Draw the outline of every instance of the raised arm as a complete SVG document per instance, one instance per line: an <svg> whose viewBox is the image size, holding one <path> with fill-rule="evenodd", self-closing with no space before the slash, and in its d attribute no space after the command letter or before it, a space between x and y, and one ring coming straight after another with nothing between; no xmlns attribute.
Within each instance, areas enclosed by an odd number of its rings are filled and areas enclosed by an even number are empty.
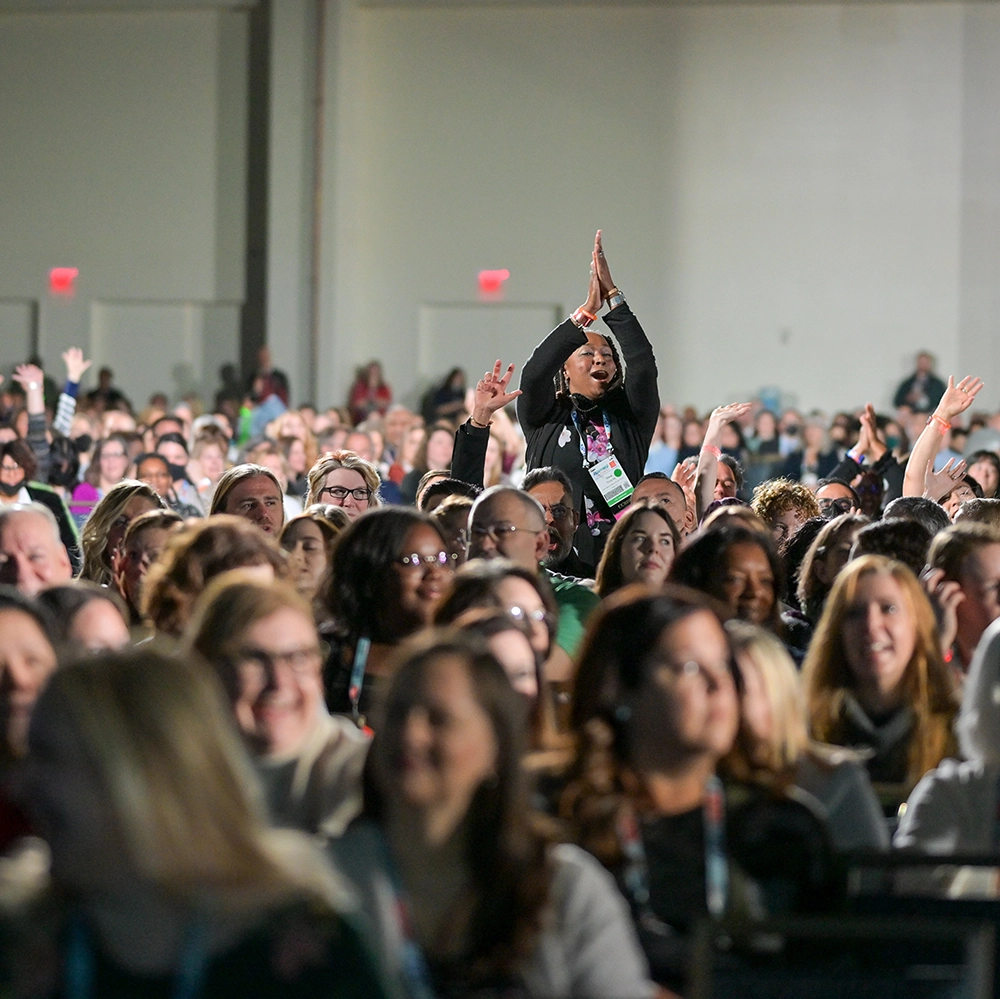
<svg viewBox="0 0 1000 999"><path fill-rule="evenodd" d="M933 462L940 448L943 436L950 428L952 421L971 406L976 396L983 387L982 379L967 375L956 385L953 376L949 376L946 390L912 449L906 468L903 486L903 496L922 496L925 490L925 477L929 467L933 470Z"/></svg>
<svg viewBox="0 0 1000 999"><path fill-rule="evenodd" d="M490 432L489 428L496 413L521 395L521 390L507 391L515 367L512 362L502 375L502 363L498 358L491 373L487 371L475 386L472 417L457 428L451 470L453 477L480 487L484 485L485 458Z"/></svg>
<svg viewBox="0 0 1000 999"><path fill-rule="evenodd" d="M36 481L47 482L50 464L50 448L47 436L44 400L44 374L38 366L31 364L23 364L16 368L13 376L15 381L22 386L26 394L26 409L28 416L28 427L27 442L31 447L37 462Z"/></svg>
<svg viewBox="0 0 1000 999"><path fill-rule="evenodd" d="M717 407L710 416L699 456L694 488L697 505L697 518L700 523L708 506L714 500L714 491L717 479L717 466L721 453L721 439L723 427L728 423L738 419L750 411L751 403L734 403L724 406Z"/></svg>
<svg viewBox="0 0 1000 999"><path fill-rule="evenodd" d="M62 354L67 373L64 387L58 401L57 411L52 426L65 436L69 436L76 407L76 402L82 377L92 364L91 360L84 359L82 349L73 346Z"/></svg>
<svg viewBox="0 0 1000 999"><path fill-rule="evenodd" d="M601 288L595 261L597 242L595 240L595 249L592 253L587 299L569 318L551 332L535 349L524 365L520 382L521 396L517 404L518 421L526 434L549 421L556 407L554 377L571 354L586 343L585 324L593 321L602 304Z"/></svg>

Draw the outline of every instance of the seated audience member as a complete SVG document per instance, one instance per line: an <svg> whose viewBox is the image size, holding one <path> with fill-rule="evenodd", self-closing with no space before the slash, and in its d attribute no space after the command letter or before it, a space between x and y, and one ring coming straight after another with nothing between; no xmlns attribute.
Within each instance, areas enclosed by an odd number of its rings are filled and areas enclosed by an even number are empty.
<svg viewBox="0 0 1000 999"><path fill-rule="evenodd" d="M828 438L825 419L821 414L813 413L804 422L802 434L802 447L794 451L787 456L779 471L781 478L798 482L807 487L812 487L820 480L830 475L840 462L836 448L832 446Z"/></svg>
<svg viewBox="0 0 1000 999"><path fill-rule="evenodd" d="M550 466L534 469L527 474L522 484L522 489L539 502L544 510L550 540L548 552L542 563L545 567L563 575L585 579L594 579L595 567L582 562L574 547L579 515L568 476L560 469Z"/></svg>
<svg viewBox="0 0 1000 999"><path fill-rule="evenodd" d="M330 504L342 507L350 519L354 520L370 509L375 509L382 504L378 493L381 481L376 465L351 451L339 450L321 456L308 472L309 487L305 502L307 508L315 504Z"/></svg>
<svg viewBox="0 0 1000 999"><path fill-rule="evenodd" d="M418 488L424 476L431 470L438 470L447 474L450 468L454 446L454 425L446 422L436 422L427 428L426 434L415 457L414 466L403 478L400 483L401 500L406 505L416 505L418 496Z"/></svg>
<svg viewBox="0 0 1000 999"><path fill-rule="evenodd" d="M45 506L51 511L59 526L60 538L67 551L74 571L78 570L81 563L79 536L76 525L62 497L52 487L35 480L38 473L38 462L30 445L25 440L15 439L0 446L0 510L6 505L37 503Z"/></svg>
<svg viewBox="0 0 1000 999"><path fill-rule="evenodd" d="M231 701L236 720L254 754L273 820L278 824L328 836L340 835L361 808L361 773L369 739L350 720L328 714L324 701L321 671L323 659L311 608L286 582L261 583L236 569L212 581L200 600L187 632L188 644L216 670Z"/></svg>
<svg viewBox="0 0 1000 999"><path fill-rule="evenodd" d="M848 483L832 478L821 479L815 491L815 495L820 511L820 515L827 520L831 520L841 515L861 512L861 501L857 493Z"/></svg>
<svg viewBox="0 0 1000 999"><path fill-rule="evenodd" d="M983 498L982 488L970 475L966 474L962 478L955 482L954 486L938 500L952 522L963 504L974 499Z"/></svg>
<svg viewBox="0 0 1000 999"><path fill-rule="evenodd" d="M0 585L0 737L2 744L0 759L8 763L24 754L32 709L43 687L56 668L56 624L48 608L13 587ZM5 811L8 800L5 788L0 784L0 811Z"/></svg>
<svg viewBox="0 0 1000 999"><path fill-rule="evenodd" d="M290 472L285 454L279 445L271 440L265 439L247 446L243 453L245 462L270 469L281 488L284 517L286 521L303 512L303 501L289 490Z"/></svg>
<svg viewBox="0 0 1000 999"><path fill-rule="evenodd" d="M269 536L263 535L243 518L217 514L205 520L192 523L172 533L157 562L151 566L144 582L141 611L161 636L179 637L188 625L195 603L211 579L231 569L251 568L261 580L283 579L288 575L285 556Z"/></svg>
<svg viewBox="0 0 1000 999"><path fill-rule="evenodd" d="M609 877L593 859L571 844L553 845L534 823L522 767L525 707L497 660L482 644L448 632L408 644L387 693L366 768L364 817L331 845L339 867L354 877L371 924L376 927L378 960L391 981L404 991L416 947L426 963L428 989L439 995L526 995L572 997L651 997L655 991L622 900ZM402 925L396 900L402 892L409 901L409 929ZM446 732L436 720L447 719Z"/></svg>
<svg viewBox="0 0 1000 999"><path fill-rule="evenodd" d="M759 533L770 535L767 525L763 521L745 501L733 497L712 502L706 510L705 516L700 526L703 533L727 525L738 525Z"/></svg>
<svg viewBox="0 0 1000 999"><path fill-rule="evenodd" d="M464 564L468 559L469 537L468 529L473 500L467 497L451 494L436 506L430 515L445 540L447 550L456 568Z"/></svg>
<svg viewBox="0 0 1000 999"><path fill-rule="evenodd" d="M81 660L53 674L33 717L22 789L33 823L52 851L53 898L38 898L36 947L6 953L4 963L23 981L46 982L45 972L55 980L39 995L63 995L62 982L69 981L68 995L111 996L200 995L383 996L378 976L345 913L349 904L340 882L316 846L302 833L269 829L251 768L214 677L202 666L136 650Z"/></svg>
<svg viewBox="0 0 1000 999"><path fill-rule="evenodd" d="M194 484L198 491L202 507L208 510L218 482L229 466L228 456L228 441L223 432L214 426L206 426L195 439L191 450L192 464L196 471Z"/></svg>
<svg viewBox="0 0 1000 999"><path fill-rule="evenodd" d="M996 696L1000 681L1000 625L994 623L987 628L975 653L964 688L962 701L955 727L961 759L946 759L924 776L913 790L893 841L895 847L942 855L959 854L988 856L997 854L997 788L1000 777L1000 705Z"/></svg>
<svg viewBox="0 0 1000 999"><path fill-rule="evenodd" d="M791 786L800 800L803 791L809 804L821 816L836 850L887 849L889 842L887 827L862 761L850 751L812 741L807 733L804 695L796 665L773 634L734 619L726 625L742 681L741 702L741 727L733 750L723 763L724 772L737 780L760 784L784 795Z"/></svg>
<svg viewBox="0 0 1000 999"><path fill-rule="evenodd" d="M763 483L755 489L751 505L755 513L768 525L776 544L780 544L795 533L807 520L822 516L819 506L811 490L803 484L785 479L774 479Z"/></svg>
<svg viewBox="0 0 1000 999"><path fill-rule="evenodd" d="M916 521L926 528L931 537L951 524L948 515L938 503L920 496L907 496L894 499L886 505L882 519L886 521L895 520Z"/></svg>
<svg viewBox="0 0 1000 999"><path fill-rule="evenodd" d="M725 524L700 533L693 538L676 557L669 580L693 588L719 601L725 609L727 619L734 618L765 627L776 633L781 631L779 595L782 585L782 568L770 536L740 525Z"/></svg>
<svg viewBox="0 0 1000 999"><path fill-rule="evenodd" d="M79 578L101 585L110 585L113 575L113 565L127 529L132 520L147 512L166 509L165 503L152 487L143 482L126 478L111 488L97 504L83 526L82 535L83 565Z"/></svg>
<svg viewBox="0 0 1000 999"><path fill-rule="evenodd" d="M432 490L443 483L447 485L452 479L448 469L431 469L421 477L416 489L415 504L416 508L422 512L426 512L425 496Z"/></svg>
<svg viewBox="0 0 1000 999"><path fill-rule="evenodd" d="M956 524L964 522L973 523L979 523L994 527L1000 528L1000 499L975 498L962 503L955 515L952 523Z"/></svg>
<svg viewBox="0 0 1000 999"><path fill-rule="evenodd" d="M902 563L869 554L849 563L836 579L809 649L803 671L811 733L817 741L870 751L867 767L872 782L912 787L921 776L954 750L951 728L957 706L950 673L942 658L933 610L915 575Z"/></svg>
<svg viewBox="0 0 1000 999"><path fill-rule="evenodd" d="M951 651L955 657L950 660L960 673L966 673L984 630L1000 615L1000 529L972 523L956 524L938 534L930 546L927 562L932 572L926 583L933 592L943 592L949 583L956 584L962 595L954 610L956 631Z"/></svg>
<svg viewBox="0 0 1000 999"><path fill-rule="evenodd" d="M360 723L367 716L378 689L386 685L393 672L393 650L400 642L429 624L450 583L454 565L440 533L432 520L412 509L385 506L357 519L342 533L333 552L332 571L323 604L333 621L332 630L323 634L332 648L324 670L327 704L332 712L350 714Z"/></svg>
<svg viewBox="0 0 1000 999"><path fill-rule="evenodd" d="M595 591L602 598L631 583L643 583L652 587L660 586L666 581L681 543L680 534L666 507L654 501L645 501L630 507L618 520L610 534L597 571Z"/></svg>
<svg viewBox="0 0 1000 999"><path fill-rule="evenodd" d="M654 500L664 505L681 535L682 541L690 535L698 526L694 510L688 505L683 488L664 473L653 472L643 476L636 485L632 498L632 506L647 500Z"/></svg>
<svg viewBox="0 0 1000 999"><path fill-rule="evenodd" d="M996 452L988 450L978 450L969 455L966 459L968 473L982 488L984 498L996 498L1000 482L1000 457Z"/></svg>
<svg viewBox="0 0 1000 999"><path fill-rule="evenodd" d="M582 638L587 618L599 602L597 595L574 579L557 574L540 566L549 549L549 534L541 504L525 492L510 487L498 486L485 491L475 500L470 518L470 560L480 558L489 559L502 557L527 570L541 574L552 587L559 607L559 631L555 640L560 653L549 657L549 680L561 682L572 677L572 659Z"/></svg>
<svg viewBox="0 0 1000 999"><path fill-rule="evenodd" d="M97 502L115 485L125 477L130 464L128 439L123 434L114 434L96 442L92 458L80 484L74 490L70 507L72 513L82 519L88 516Z"/></svg>
<svg viewBox="0 0 1000 999"><path fill-rule="evenodd" d="M687 969L687 940L701 917L741 911L741 899L728 896L719 881L718 866L709 867L706 854L712 843L706 830L706 799L711 796L713 821L722 822L721 786L715 774L718 763L732 748L740 719L734 663L725 632L705 598L676 586L656 594L640 588L621 592L604 604L590 625L581 655L572 712L572 727L579 740L576 776L564 792L560 809L578 843L599 859L614 875L629 902L656 982L676 990L682 988Z"/></svg>
<svg viewBox="0 0 1000 999"><path fill-rule="evenodd" d="M420 511L427 514L432 514L437 507L450 497L462 497L473 501L482 490L466 482L453 478L439 478L425 486L418 488L419 498L417 506Z"/></svg>
<svg viewBox="0 0 1000 999"><path fill-rule="evenodd" d="M165 507L177 513L184 519L192 519L204 516L203 509L182 501L175 491L169 463L165 456L154 452L138 454L135 460L135 478L147 485L160 497Z"/></svg>
<svg viewBox="0 0 1000 999"><path fill-rule="evenodd" d="M201 495L195 484L190 481L187 470L190 460L188 448L184 435L180 433L165 433L156 440L155 452L167 459L173 490L180 502L193 507L198 510L200 516L204 516L204 508Z"/></svg>
<svg viewBox="0 0 1000 999"><path fill-rule="evenodd" d="M321 590L326 586L332 560L333 547L338 536L352 522L344 508L333 504L316 504L303 513L289 521L282 530L280 543L287 556L289 577L297 592L312 605L318 605Z"/></svg>
<svg viewBox="0 0 1000 999"><path fill-rule="evenodd" d="M140 627L143 622L141 611L143 586L149 567L156 562L166 545L169 536L184 523L181 517L173 511L156 509L143 514L131 521L124 535L115 564L113 583L115 589L124 600L128 610L130 627Z"/></svg>
<svg viewBox="0 0 1000 999"><path fill-rule="evenodd" d="M908 566L918 578L924 570L932 538L918 521L884 520L863 526L855 535L851 551L851 560L867 555L877 555L897 560Z"/></svg>
<svg viewBox="0 0 1000 999"><path fill-rule="evenodd" d="M241 464L227 471L220 480L213 497L210 515L229 514L246 519L268 534L279 536L284 523L284 512L281 486L271 470L259 465Z"/></svg>
<svg viewBox="0 0 1000 999"><path fill-rule="evenodd" d="M69 556L60 536L58 523L49 508L40 504L32 503L0 507L0 584L13 586L29 597L35 596L46 587L69 582L72 578L72 570Z"/></svg>
<svg viewBox="0 0 1000 999"><path fill-rule="evenodd" d="M49 610L56 625L56 644L64 654L89 653L120 650L130 643L128 612L124 602L114 590L108 587L79 581L72 584L48 588L38 595L38 601Z"/></svg>
<svg viewBox="0 0 1000 999"><path fill-rule="evenodd" d="M854 540L858 532L869 523L868 518L858 514L844 514L829 520L815 537L801 564L797 585L798 607L813 626L818 622L828 595L838 574L849 561Z"/></svg>

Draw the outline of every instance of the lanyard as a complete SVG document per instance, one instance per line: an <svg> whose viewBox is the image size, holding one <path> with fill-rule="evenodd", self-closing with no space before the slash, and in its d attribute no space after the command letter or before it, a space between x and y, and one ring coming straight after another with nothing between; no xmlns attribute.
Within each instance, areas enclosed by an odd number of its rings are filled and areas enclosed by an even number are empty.
<svg viewBox="0 0 1000 999"><path fill-rule="evenodd" d="M702 811L705 835L706 901L708 911L713 918L721 918L725 911L728 899L729 875L725 847L725 800L722 782L715 774L707 779ZM638 913L639 921L647 928L665 935L673 931L656 916L651 908L647 857L638 821L633 811L628 808L619 818L617 825L618 840L625 860L623 883Z"/></svg>
<svg viewBox="0 0 1000 999"><path fill-rule="evenodd" d="M352 716L359 727L364 727L364 721L359 714L359 703L364 681L364 676L372 640L366 637L360 637L357 642L350 676L348 694L352 708Z"/></svg>
<svg viewBox="0 0 1000 999"><path fill-rule="evenodd" d="M572 414L573 421L578 433L579 439L579 444L585 467L590 463L588 457L588 450L586 444L587 438L580 423L578 411L574 410ZM609 453L613 453L613 447L611 443L611 429L608 415L604 407L601 408L606 437L608 443Z"/></svg>
<svg viewBox="0 0 1000 999"><path fill-rule="evenodd" d="M95 958L88 929L80 914L71 917L64 978L66 999L92 999L95 968ZM195 999L201 991L208 958L206 943L206 925L201 919L190 924L186 930L173 990L172 999Z"/></svg>
<svg viewBox="0 0 1000 999"><path fill-rule="evenodd" d="M384 862L393 896L393 912L399 931L402 944L401 962L403 974L409 988L409 999L433 999L434 993L426 960L413 932L410 910L400 878L385 835L380 830L378 838L382 848Z"/></svg>

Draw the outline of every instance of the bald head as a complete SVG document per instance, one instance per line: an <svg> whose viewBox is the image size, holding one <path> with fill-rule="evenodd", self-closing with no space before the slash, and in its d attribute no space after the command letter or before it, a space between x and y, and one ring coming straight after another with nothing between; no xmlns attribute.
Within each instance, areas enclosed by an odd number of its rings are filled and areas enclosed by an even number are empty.
<svg viewBox="0 0 1000 999"><path fill-rule="evenodd" d="M41 504L14 505L0 512L0 582L14 586L27 596L34 596L48 587L70 582L72 578L72 570L68 554L60 539L58 525L52 513Z"/></svg>
<svg viewBox="0 0 1000 999"><path fill-rule="evenodd" d="M503 557L526 569L537 571L539 564L548 552L549 536L544 510L540 503L525 492L511 487L497 486L483 492L475 501L470 516L470 558L490 558Z"/></svg>

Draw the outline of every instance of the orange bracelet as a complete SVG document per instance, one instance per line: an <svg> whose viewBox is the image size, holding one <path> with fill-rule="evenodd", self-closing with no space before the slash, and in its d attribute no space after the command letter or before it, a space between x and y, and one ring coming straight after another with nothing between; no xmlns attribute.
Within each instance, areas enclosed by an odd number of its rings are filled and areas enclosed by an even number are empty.
<svg viewBox="0 0 1000 999"><path fill-rule="evenodd" d="M942 418L935 414L931 414L927 421L927 425L930 425L933 421L936 425L936 427L942 435L946 434L951 428L951 424L946 421Z"/></svg>

